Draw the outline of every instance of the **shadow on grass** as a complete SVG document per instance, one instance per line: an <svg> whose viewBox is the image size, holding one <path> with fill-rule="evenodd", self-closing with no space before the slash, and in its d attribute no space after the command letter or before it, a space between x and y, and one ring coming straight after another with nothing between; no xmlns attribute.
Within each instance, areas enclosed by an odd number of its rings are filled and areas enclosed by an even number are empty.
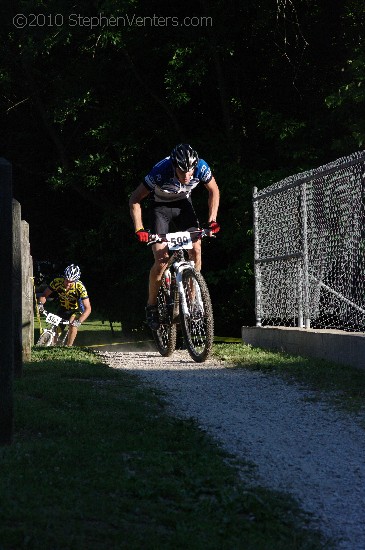
<svg viewBox="0 0 365 550"><path fill-rule="evenodd" d="M136 376L101 364L93 353L77 348L40 348L34 350L32 362L26 364L22 379L15 381L15 436L13 445L1 449L0 490L2 501L0 509L0 546L7 550L54 548L100 550L105 548L152 549L157 548L224 549L315 549L323 548L317 535L302 529L303 516L289 497L262 490L245 490L237 475L236 469L226 463L227 455L190 420L177 419L165 413L165 404L159 391L142 386Z"/></svg>

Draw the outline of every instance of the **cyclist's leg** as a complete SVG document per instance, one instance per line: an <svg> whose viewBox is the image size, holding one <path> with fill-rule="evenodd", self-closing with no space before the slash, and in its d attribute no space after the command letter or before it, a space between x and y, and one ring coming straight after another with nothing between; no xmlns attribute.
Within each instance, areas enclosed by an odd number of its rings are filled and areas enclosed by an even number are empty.
<svg viewBox="0 0 365 550"><path fill-rule="evenodd" d="M189 258L194 261L195 266L194 266L197 271L201 271L202 262L201 255L201 240L199 240L193 243L193 247L189 252Z"/></svg>
<svg viewBox="0 0 365 550"><path fill-rule="evenodd" d="M157 296L161 283L161 278L169 257L166 243L157 243L152 246L154 257L154 263L150 271L149 280L149 294L147 304L150 305L157 305ZM171 220L173 216L173 208L171 208L165 204L155 205L154 204L150 213L151 217L150 221L151 231L154 234L163 234L168 233Z"/></svg>
<svg viewBox="0 0 365 550"><path fill-rule="evenodd" d="M149 288L148 305L156 305L157 301L157 297L161 282L162 275L167 266L168 258L169 260L168 248L166 243L157 243L152 246L154 257L154 263L150 271L149 280Z"/></svg>
<svg viewBox="0 0 365 550"><path fill-rule="evenodd" d="M190 200L185 200L182 206L181 211L179 216L174 220L179 230L184 231L194 228L198 228L200 225L197 215L192 204ZM193 248L188 251L189 255L189 259L194 261L196 270L200 272L202 263L201 256L201 240L199 239L193 242Z"/></svg>
<svg viewBox="0 0 365 550"><path fill-rule="evenodd" d="M169 256L168 251L168 246L164 243L157 243L152 246L154 257L154 263L150 271L149 280L148 299L146 309L146 322L150 329L154 331L158 330L160 323L157 304L157 298L159 289L161 285L162 276L167 264ZM155 234L164 234L169 232L169 225L173 215L172 208L164 204L158 205L154 204L151 210L151 221L150 219L151 232Z"/></svg>
<svg viewBox="0 0 365 550"><path fill-rule="evenodd" d="M63 308L59 308L57 314L62 317L63 320L67 320L71 323L74 319L78 317L78 313L76 309L76 311L67 310ZM70 324L67 329L68 333L66 345L68 346L72 346L74 342L77 335L78 330L77 327L72 327Z"/></svg>
<svg viewBox="0 0 365 550"><path fill-rule="evenodd" d="M150 271L149 280L148 299L146 309L146 322L150 329L154 331L158 330L160 325L157 302L157 298L161 283L163 273L167 265L168 257L168 250L166 244L161 243L157 243L151 247L153 247L153 252L155 261Z"/></svg>
<svg viewBox="0 0 365 550"><path fill-rule="evenodd" d="M78 328L70 324L69 326L68 327L68 336L66 346L72 346L76 338L78 330ZM69 321L70 323L78 317L76 314L72 314L69 319Z"/></svg>

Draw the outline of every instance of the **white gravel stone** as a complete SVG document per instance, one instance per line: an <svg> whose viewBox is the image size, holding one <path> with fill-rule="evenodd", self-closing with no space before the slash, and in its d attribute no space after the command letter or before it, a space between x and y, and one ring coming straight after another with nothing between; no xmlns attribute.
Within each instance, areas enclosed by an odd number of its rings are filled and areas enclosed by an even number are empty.
<svg viewBox="0 0 365 550"><path fill-rule="evenodd" d="M313 515L313 526L320 529L325 537L335 538L338 550L365 550L365 431L360 425L356 418L332 408L315 393L297 384L289 384L276 376L242 369L227 368L227 364L213 360L200 364L194 363L185 351L176 351L171 358L163 358L155 351L119 352L101 352L100 356L111 366L140 375L147 382L164 390L175 414L184 417L194 418L202 428L214 437L227 451L241 460L252 462L256 465L253 483L262 485L268 488L289 493L297 499L303 509Z"/></svg>

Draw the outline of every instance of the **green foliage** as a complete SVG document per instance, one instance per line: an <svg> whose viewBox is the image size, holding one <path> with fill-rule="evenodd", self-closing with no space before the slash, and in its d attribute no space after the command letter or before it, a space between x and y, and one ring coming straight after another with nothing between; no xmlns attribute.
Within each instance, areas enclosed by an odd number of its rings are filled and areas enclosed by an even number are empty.
<svg viewBox="0 0 365 550"><path fill-rule="evenodd" d="M238 3L233 0L176 4L162 0L154 0L147 6L138 0L105 0L97 2L62 0L19 0L5 5L0 32L0 107L2 115L2 155L14 164L14 196L22 205L24 218L30 223L32 254L35 259L71 258L84 266L93 301L108 311L111 319L137 326L141 326L151 254L133 241L133 231L127 204L131 191L158 160L168 155L175 142L189 141L212 167L221 191L220 223L223 229L214 243L205 243L203 269L210 284L218 325L235 332L242 323L251 324L253 315L252 186L260 188L287 175L327 162L363 146L365 133L363 110L364 96L363 2L351 0L335 5L330 1L299 4L261 2L259 10L254 2ZM50 17L19 29L13 25L14 14L39 14ZM200 220L205 222L207 193L193 191ZM184 25L185 17L204 18L199 25ZM161 18L160 23L152 18L155 13ZM103 24L96 22L102 14Z"/></svg>
<svg viewBox="0 0 365 550"><path fill-rule="evenodd" d="M305 122L296 120L285 120L282 113L273 114L265 111L258 113L258 127L262 129L268 137L273 137L282 141L288 140L292 140L296 135L300 129L305 127Z"/></svg>
<svg viewBox="0 0 365 550"><path fill-rule="evenodd" d="M342 84L336 92L328 96L325 100L328 107L336 113L347 128L345 131L353 141L354 147L363 148L365 141L365 124L364 117L358 114L363 113L365 108L365 51L363 45L362 48L356 48L353 59L347 60L346 66L343 70L345 83Z"/></svg>

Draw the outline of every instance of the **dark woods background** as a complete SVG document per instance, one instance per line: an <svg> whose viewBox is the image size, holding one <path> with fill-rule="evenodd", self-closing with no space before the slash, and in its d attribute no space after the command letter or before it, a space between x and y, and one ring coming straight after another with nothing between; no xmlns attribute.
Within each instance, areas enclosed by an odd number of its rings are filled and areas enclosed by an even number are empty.
<svg viewBox="0 0 365 550"><path fill-rule="evenodd" d="M1 154L14 165L14 196L22 204L22 217L29 222L33 259L79 263L94 307L108 319L121 321L127 331L142 325L151 252L135 241L128 209L128 196L155 162L168 155L174 143L189 141L212 167L221 191L220 225L223 229L216 240L203 243L203 271L209 283L215 309L217 334L238 336L241 325L254 323L252 215L252 186L261 188L288 175L315 167L363 147L365 132L364 103L364 1L209 0L174 3L158 0L107 0L103 1L27 0L2 3L0 74ZM194 199L202 223L207 219L207 191L196 189ZM15 27L12 16L25 13L28 23L22 30ZM91 29L89 18L102 16L101 23ZM105 22L122 16L117 27ZM191 25L179 25L187 18L191 18Z"/></svg>

